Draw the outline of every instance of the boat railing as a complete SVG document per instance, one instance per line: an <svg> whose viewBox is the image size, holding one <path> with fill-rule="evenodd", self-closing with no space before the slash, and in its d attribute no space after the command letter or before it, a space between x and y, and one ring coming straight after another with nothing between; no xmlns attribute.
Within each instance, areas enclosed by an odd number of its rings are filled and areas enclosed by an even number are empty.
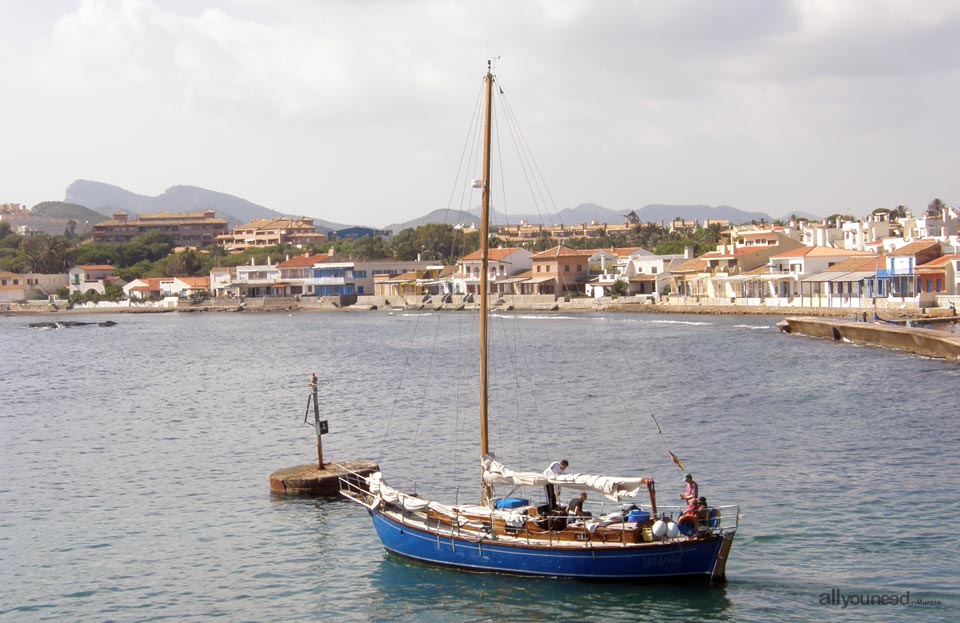
<svg viewBox="0 0 960 623"><path fill-rule="evenodd" d="M372 508L375 503L375 497L369 490L366 476L352 470L337 463L337 473L339 484L339 490L340 494L368 508Z"/></svg>
<svg viewBox="0 0 960 623"><path fill-rule="evenodd" d="M713 533L718 534L733 532L738 528L740 515L740 507L736 505L708 506L705 522L699 520L701 532L708 530ZM688 511L686 506L658 506L658 514L653 518L676 522ZM649 511L649 507L640 506L641 510Z"/></svg>

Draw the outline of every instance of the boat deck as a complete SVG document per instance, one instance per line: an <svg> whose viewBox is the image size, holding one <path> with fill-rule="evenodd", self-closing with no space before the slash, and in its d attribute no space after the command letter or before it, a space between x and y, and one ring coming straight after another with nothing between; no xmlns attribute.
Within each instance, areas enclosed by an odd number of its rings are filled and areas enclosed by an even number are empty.
<svg viewBox="0 0 960 623"><path fill-rule="evenodd" d="M636 547L657 547L667 543L683 543L708 541L736 531L739 518L739 508L735 506L720 507L714 526L701 525L692 534L684 535L655 537L652 530L656 517L640 522L629 521L618 512L599 517L569 517L542 514L542 509L536 506L507 510L492 510L481 507L457 508L454 516L428 507L424 510L411 510L359 490L343 490L342 494L356 502L391 518L397 523L441 537L476 542L495 542L501 545L557 547L581 549ZM679 507L661 513L658 518L671 521L680 517L684 511Z"/></svg>

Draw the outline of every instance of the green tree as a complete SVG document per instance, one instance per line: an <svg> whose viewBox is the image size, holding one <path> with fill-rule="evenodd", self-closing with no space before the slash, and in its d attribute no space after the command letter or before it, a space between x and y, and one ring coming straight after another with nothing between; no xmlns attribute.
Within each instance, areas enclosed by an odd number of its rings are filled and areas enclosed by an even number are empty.
<svg viewBox="0 0 960 623"><path fill-rule="evenodd" d="M122 245L113 243L96 243L85 245L77 248L74 253L74 258L77 263L82 265L95 264L107 264L115 266L120 265L121 249Z"/></svg>
<svg viewBox="0 0 960 623"><path fill-rule="evenodd" d="M104 286L104 293L100 300L119 301L125 296L121 286L113 282L107 282Z"/></svg>
<svg viewBox="0 0 960 623"><path fill-rule="evenodd" d="M145 272L145 277L176 277L199 276L209 271L205 271L197 253L191 249L183 252L168 255L154 262L151 268Z"/></svg>
<svg viewBox="0 0 960 623"><path fill-rule="evenodd" d="M390 257L391 253L389 247L382 237L378 236L373 237L369 236L355 240L351 246L349 257L358 260L381 259Z"/></svg>
<svg viewBox="0 0 960 623"><path fill-rule="evenodd" d="M143 260L131 266L123 268L117 268L116 275L127 282L146 276L153 266L153 262L147 260Z"/></svg>
<svg viewBox="0 0 960 623"><path fill-rule="evenodd" d="M614 297L626 296L628 291L628 286L627 282L619 278L615 280L610 289L610 294Z"/></svg>
<svg viewBox="0 0 960 623"><path fill-rule="evenodd" d="M389 255L398 260L414 260L418 258L451 264L460 257L474 251L479 248L479 233L466 234L461 230L445 224L428 224L414 228L405 229L395 236L389 246Z"/></svg>
<svg viewBox="0 0 960 623"><path fill-rule="evenodd" d="M155 262L169 255L175 246L175 241L168 233L153 231L131 239L122 249L119 259L124 266L132 265L143 260L147 260Z"/></svg>

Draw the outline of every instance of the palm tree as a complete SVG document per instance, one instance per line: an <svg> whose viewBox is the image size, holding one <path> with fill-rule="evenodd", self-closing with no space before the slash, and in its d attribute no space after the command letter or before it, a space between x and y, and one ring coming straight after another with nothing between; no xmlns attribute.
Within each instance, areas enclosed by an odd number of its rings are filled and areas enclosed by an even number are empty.
<svg viewBox="0 0 960 623"><path fill-rule="evenodd" d="M47 236L42 238L43 242L42 251L44 272L50 274L55 274L65 272L69 267L69 246L66 239L60 236Z"/></svg>
<svg viewBox="0 0 960 623"><path fill-rule="evenodd" d="M22 240L20 244L19 251L20 258L19 265L21 272L28 273L43 273L42 269L44 260L44 251L42 237L27 237Z"/></svg>
<svg viewBox="0 0 960 623"><path fill-rule="evenodd" d="M939 198L935 198L927 207L926 216L936 218L943 215L943 211L947 208L946 204Z"/></svg>

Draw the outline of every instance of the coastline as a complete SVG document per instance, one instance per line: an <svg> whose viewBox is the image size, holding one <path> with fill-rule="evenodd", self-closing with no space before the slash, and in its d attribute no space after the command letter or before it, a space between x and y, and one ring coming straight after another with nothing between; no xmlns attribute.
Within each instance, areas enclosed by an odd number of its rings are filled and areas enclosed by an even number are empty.
<svg viewBox="0 0 960 623"><path fill-rule="evenodd" d="M332 304L312 304L290 299L259 299L238 304L233 302L226 304L218 302L194 304L188 303L176 306L114 305L90 307L85 306L68 309L45 302L24 304L6 303L0 306L2 316L79 316L95 314L135 314L180 313L262 313L279 312L294 313L385 311L441 311L445 312L476 311L474 307L448 308L428 305L382 306L359 305L342 307ZM567 313L614 312L658 314L789 316L805 316L847 319L861 319L865 313L871 322L878 308L767 307L730 304L723 305L664 303L655 304L638 302L596 301L589 299L573 299L569 302L559 301L548 309L541 304L528 306L516 305L503 310ZM953 310L940 308L920 309L882 308L884 318L899 320L953 317Z"/></svg>

